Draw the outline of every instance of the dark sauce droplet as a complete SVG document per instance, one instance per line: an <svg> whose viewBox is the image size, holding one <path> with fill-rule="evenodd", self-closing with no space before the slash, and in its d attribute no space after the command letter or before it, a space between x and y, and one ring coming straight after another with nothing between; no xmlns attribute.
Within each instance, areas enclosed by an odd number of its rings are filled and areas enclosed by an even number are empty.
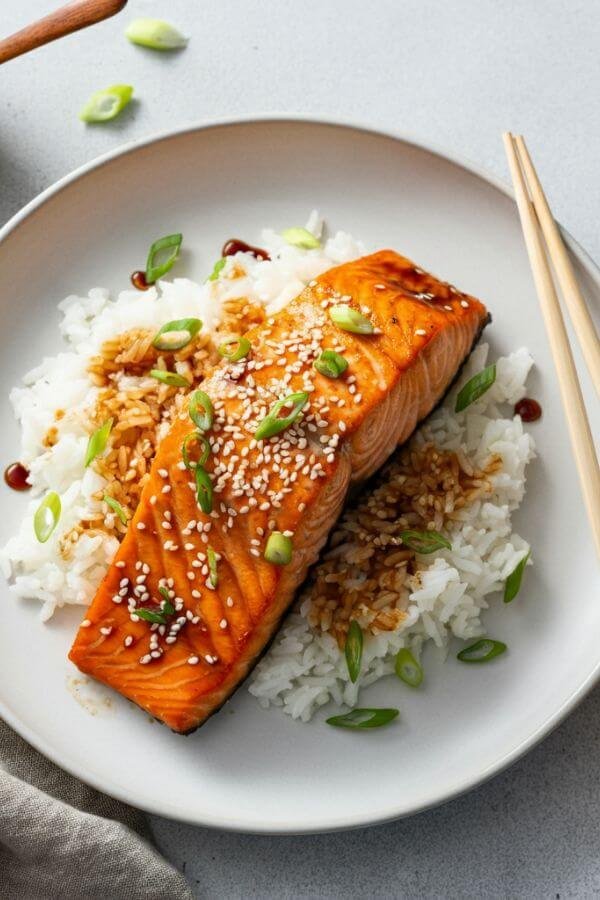
<svg viewBox="0 0 600 900"><path fill-rule="evenodd" d="M25 491L30 489L31 487L27 480L30 474L27 468L20 463L16 462L9 465L4 472L4 479L7 485L12 489L18 491Z"/></svg>
<svg viewBox="0 0 600 900"><path fill-rule="evenodd" d="M147 290L152 286L146 279L145 271L137 270L132 273L131 278L131 282L136 289L143 291Z"/></svg>
<svg viewBox="0 0 600 900"><path fill-rule="evenodd" d="M515 414L520 416L524 422L532 422L538 420L542 414L542 406L534 399L525 397L516 403L514 409Z"/></svg>
<svg viewBox="0 0 600 900"><path fill-rule="evenodd" d="M230 239L224 243L220 256L225 257L233 255L238 252L245 252L250 253L258 259L265 260L270 260L270 256L264 249L250 245L243 241L236 239Z"/></svg>

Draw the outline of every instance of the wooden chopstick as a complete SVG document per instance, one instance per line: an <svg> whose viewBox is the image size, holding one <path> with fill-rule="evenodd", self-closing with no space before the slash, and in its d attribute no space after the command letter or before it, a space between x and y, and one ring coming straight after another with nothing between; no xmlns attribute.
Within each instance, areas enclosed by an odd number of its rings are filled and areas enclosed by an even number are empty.
<svg viewBox="0 0 600 900"><path fill-rule="evenodd" d="M527 182L537 217L541 226L552 263L575 331L596 390L600 393L600 342L591 316L577 282L571 262L528 151L523 136L515 136L516 148Z"/></svg>
<svg viewBox="0 0 600 900"><path fill-rule="evenodd" d="M600 471L581 390L561 310L538 223L528 191L513 135L506 132L503 137L515 191L516 199L528 254L558 378L560 391L584 499L597 552L600 558Z"/></svg>

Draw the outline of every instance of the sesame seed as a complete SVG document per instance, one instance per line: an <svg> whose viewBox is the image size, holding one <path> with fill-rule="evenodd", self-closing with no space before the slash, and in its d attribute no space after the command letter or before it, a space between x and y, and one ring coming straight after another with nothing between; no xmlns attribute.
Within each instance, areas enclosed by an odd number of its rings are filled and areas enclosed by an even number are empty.
<svg viewBox="0 0 600 900"><path fill-rule="evenodd" d="M104 626L106 627L101 627L100 630L101 634L108 636L112 633L113 629L111 626Z"/></svg>
<svg viewBox="0 0 600 900"><path fill-rule="evenodd" d="M416 329L415 334L416 335L422 336L426 336L427 333L425 329Z"/></svg>
<svg viewBox="0 0 600 900"><path fill-rule="evenodd" d="M120 568L125 568L126 564L125 561L121 560L115 563L115 567Z"/></svg>
<svg viewBox="0 0 600 900"><path fill-rule="evenodd" d="M133 642L134 639L132 635L128 635L124 640L124 643L123 641L125 647L130 647Z"/></svg>
<svg viewBox="0 0 600 900"><path fill-rule="evenodd" d="M168 470L164 468L160 468L159 470L158 468L158 474L163 478L167 478L168 476Z"/></svg>
<svg viewBox="0 0 600 900"><path fill-rule="evenodd" d="M195 656L190 656L186 662L190 665L196 665L200 662L199 657L194 655Z"/></svg>
<svg viewBox="0 0 600 900"><path fill-rule="evenodd" d="M81 622L80 627L83 628L87 628L91 626L91 620L90 620L86 618Z"/></svg>
<svg viewBox="0 0 600 900"><path fill-rule="evenodd" d="M465 300L464 299L460 301L460 303L461 307L466 308L470 307L469 306L469 303Z"/></svg>
<svg viewBox="0 0 600 900"><path fill-rule="evenodd" d="M141 531L146 529L145 523L140 521L140 522L137 523L137 529Z"/></svg>

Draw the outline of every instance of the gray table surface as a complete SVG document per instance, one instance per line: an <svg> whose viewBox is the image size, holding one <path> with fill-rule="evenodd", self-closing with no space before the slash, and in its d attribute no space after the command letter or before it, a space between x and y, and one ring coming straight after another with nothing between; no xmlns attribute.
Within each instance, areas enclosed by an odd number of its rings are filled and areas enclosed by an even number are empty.
<svg viewBox="0 0 600 900"><path fill-rule="evenodd" d="M506 179L500 132L507 127L526 134L558 217L592 255L600 260L598 209L600 205L600 7L597 0L341 0L219 0L130 0L127 10L118 17L4 66L0 73L0 224L49 184L82 163L129 140L202 119L266 112L295 112L356 119L370 125L397 128L466 156ZM600 743L600 689L596 689L570 718L526 758L483 787L443 807L394 824L347 833L299 837L245 836L185 826L154 817L151 823L160 849L186 873L198 897L238 898L337 897L586 897L600 894L600 782L596 757ZM126 22L137 14L167 17L192 36L188 49L176 55L159 55L130 46L121 35ZM134 83L138 100L119 120L103 127L85 128L75 113L91 91L118 81ZM7 34L57 5L60 0L22 0L1 5L0 31Z"/></svg>

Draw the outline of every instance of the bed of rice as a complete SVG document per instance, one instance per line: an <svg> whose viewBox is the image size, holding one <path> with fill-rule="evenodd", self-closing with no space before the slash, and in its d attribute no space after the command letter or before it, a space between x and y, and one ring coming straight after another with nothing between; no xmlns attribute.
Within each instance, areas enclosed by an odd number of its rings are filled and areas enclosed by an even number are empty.
<svg viewBox="0 0 600 900"><path fill-rule="evenodd" d="M89 433L96 427L103 396L102 372L90 362L108 360L114 404L130 405L158 390L156 382L141 371L116 366L106 347L120 335L131 335L134 347L139 334L152 334L169 320L193 316L203 319L206 338L196 350L195 361L181 357L175 367L193 380L201 377L204 357L209 358L211 335L217 334L232 303L240 300L273 313L300 292L304 285L331 266L361 256L365 247L343 231L324 241L321 250L306 250L287 245L273 230L264 230L259 239L272 258L263 262L246 253L230 257L218 280L199 284L181 277L146 291L126 290L113 301L106 290L96 287L85 297L70 296L58 305L62 315L60 329L68 349L42 361L10 394L22 436L20 459L30 469L31 499L19 529L0 552L0 564L15 597L40 601L42 620L47 620L60 605L89 603L118 546L121 526L101 498L119 487L118 464L111 470L106 459L86 469L83 464ZM466 472L484 469L492 457L501 462L486 479L484 490L443 525L453 548L407 561L401 560L404 594L396 601L397 619L386 629L369 617L361 676L355 685L349 681L340 642L329 632L327 616L316 617L309 584L249 683L249 690L264 707L274 705L303 722L328 701L354 706L361 688L392 672L396 651L408 645L419 656L425 640L445 649L450 637L470 638L482 633L481 614L493 594L528 551L528 544L511 530L511 514L523 499L526 467L534 452L533 442L509 407L523 396L532 359L524 348L497 362L497 380L489 391L461 415L453 412L456 389L413 437L415 449L430 444L461 459ZM156 442L169 424L169 405L178 399L163 393L151 394L157 412L147 427L146 438L129 448L128 469L120 484L126 494L125 477L142 481ZM33 517L41 495L50 489L61 495L62 511L59 526L45 545L34 537ZM345 536L343 564L336 560L337 576L355 590L366 580L365 568ZM485 365L489 348L482 344L473 354L457 387ZM322 221L314 212L306 226L321 237ZM387 578L394 566L380 559Z"/></svg>

